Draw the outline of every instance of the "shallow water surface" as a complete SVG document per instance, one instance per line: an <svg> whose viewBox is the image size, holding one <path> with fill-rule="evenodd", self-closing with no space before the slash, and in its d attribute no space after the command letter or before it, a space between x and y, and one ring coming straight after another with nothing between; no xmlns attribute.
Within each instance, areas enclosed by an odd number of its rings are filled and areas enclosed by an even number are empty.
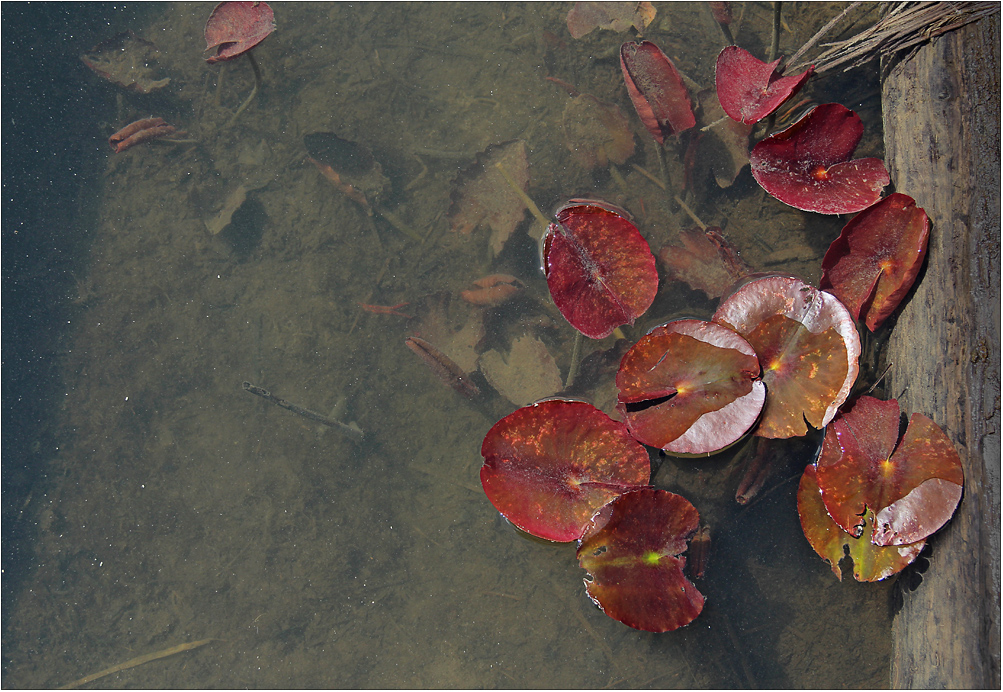
<svg viewBox="0 0 1003 692"><path fill-rule="evenodd" d="M211 637L203 647L112 674L95 684L112 687L886 687L890 636L889 585L839 582L803 538L795 507L796 480L813 446L789 444L760 498L743 508L734 502L745 446L705 460L661 459L653 483L688 497L714 533L702 615L682 630L658 635L635 631L605 616L586 597L573 546L527 541L500 518L480 488L480 440L495 421L515 408L474 375L486 398L471 403L440 382L403 343L423 314L434 313L450 331L479 318L458 294L480 276L503 271L526 285L517 299L484 314L484 331L467 349L504 351L522 331L538 335L566 376L575 339L548 297L528 212L498 253L485 224L464 235L449 229L454 182L488 147L515 140L526 142L530 197L546 214L571 197L601 198L628 208L655 252L695 224L676 196L707 225L719 226L752 268L819 280L821 257L843 222L790 209L761 192L746 167L730 187L720 188L705 165L683 170L688 136L664 147L668 194L637 169L661 173L655 146L630 104L619 67L619 45L634 34L599 30L572 40L564 21L571 4L274 4L277 30L254 50L263 85L248 109L229 122L255 83L247 59L206 65L201 35L212 5L160 5L146 18L115 16L114 22L157 45L156 68L171 84L145 97L110 86L67 55L66 75L91 101L71 132L89 147L87 186L54 191L78 201L71 261L61 270L68 290L52 298L68 316L51 359L60 383L33 450L35 472L10 512L24 556L4 614L4 686L55 687L147 653ZM645 33L673 59L693 94L714 85L714 59L725 42L705 3L666 3ZM568 92L548 76L619 107L633 129L635 152L624 165L586 170L566 136ZM882 154L876 75L858 70L813 80L800 97L856 109L868 127L857 156ZM370 150L381 174L357 182L374 214L308 160L303 136L328 131ZM712 315L716 302L680 283L663 283L654 305L626 335L632 340L668 318ZM791 53L843 7L837 4L785 3L781 51ZM124 124L152 115L161 116L186 134L112 154L104 139ZM761 58L766 53L773 14L769 3L735 3L735 41ZM363 440L284 410L243 390L245 380L306 409L360 426ZM600 407L610 404L608 374L584 394ZM81 53L119 29L89 26Z"/></svg>

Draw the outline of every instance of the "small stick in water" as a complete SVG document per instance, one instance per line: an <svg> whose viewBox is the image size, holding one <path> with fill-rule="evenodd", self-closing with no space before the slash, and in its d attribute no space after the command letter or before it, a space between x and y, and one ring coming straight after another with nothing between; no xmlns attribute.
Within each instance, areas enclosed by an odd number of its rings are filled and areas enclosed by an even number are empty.
<svg viewBox="0 0 1003 692"><path fill-rule="evenodd" d="M274 395L265 389L244 381L241 387L246 391L261 397L270 402L304 417L339 430L359 439L363 438L364 432L355 425L349 425L289 402Z"/></svg>

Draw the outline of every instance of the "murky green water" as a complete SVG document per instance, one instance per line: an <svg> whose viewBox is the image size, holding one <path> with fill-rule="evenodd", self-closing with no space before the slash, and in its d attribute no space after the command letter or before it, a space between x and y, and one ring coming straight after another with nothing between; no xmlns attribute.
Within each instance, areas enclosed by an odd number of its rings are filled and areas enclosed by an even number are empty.
<svg viewBox="0 0 1003 692"><path fill-rule="evenodd" d="M431 293L449 292L451 325L462 325L474 310L455 297L475 279L499 271L526 283L522 298L491 312L480 348L504 347L516 326L533 325L566 375L574 336L550 303L538 262L529 213L499 254L491 253L486 227L463 236L449 230L450 198L456 177L488 146L517 139L527 142L530 196L545 213L572 197L599 197L627 207L655 251L695 223L671 196L678 194L706 224L719 226L753 269L788 272L817 283L822 255L843 222L789 209L761 192L746 168L727 190L700 173L684 193L683 143L666 146L667 173L677 188L667 195L633 166L660 170L653 143L630 106L619 68L618 47L629 35L600 30L574 41L565 27L568 4L274 4L277 31L254 51L264 79L258 98L229 127L228 122L254 85L247 60L206 65L202 29L213 5L165 5L139 20L108 10L114 29L89 20L75 35L71 17L53 29L67 62L47 66L86 97L72 128L39 144L44 156L78 147L83 184L25 185L31 207L69 209L61 219L29 214L24 228L45 227L67 256L42 303L66 317L57 334L17 344L56 373L47 397L24 389L30 399L49 402L4 450L4 474L17 473L15 493L4 498L5 542L21 549L4 584L4 686L54 687L147 653L211 637L205 646L104 677L97 685L113 687L886 687L890 631L889 586L838 582L802 536L795 508L796 479L810 452L794 445L760 500L744 508L734 502L743 449L702 461L664 460L653 481L691 500L715 534L702 615L684 630L658 635L634 631L606 617L587 600L572 546L544 545L521 538L501 519L479 488L480 440L495 421L516 407L496 396L474 406L440 383L405 346L407 318L360 310L359 303L418 310ZM624 167L586 171L566 145L563 124L569 96L550 76L619 106L634 129L636 152ZM663 4L645 36L662 46L695 90L711 87L722 34L703 3ZM307 162L303 136L326 130L370 147L388 180L373 218ZM76 61L76 56L126 26L158 46L157 69L172 82L147 97L107 85ZM816 102L839 101L862 115L868 128L857 155L881 155L877 76L858 70L811 81L803 96ZM113 155L104 140L123 124L152 115L164 117L195 143L150 143ZM656 302L627 337L677 315L710 316L716 303L679 283L663 284ZM780 50L790 54L843 6L786 3ZM769 3L735 3L737 43L762 57L768 43L773 11ZM366 431L362 442L257 399L240 388L244 380ZM47 245L9 259L12 216L4 214L5 274L38 287L41 259L60 255ZM207 228L242 186L247 196L222 232ZM46 116L23 102L3 136ZM4 160L7 173L38 164Z"/></svg>

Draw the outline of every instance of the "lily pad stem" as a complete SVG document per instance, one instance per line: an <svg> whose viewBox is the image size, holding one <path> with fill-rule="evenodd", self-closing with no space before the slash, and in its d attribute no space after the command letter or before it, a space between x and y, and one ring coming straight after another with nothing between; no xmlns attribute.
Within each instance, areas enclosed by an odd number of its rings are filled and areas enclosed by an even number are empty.
<svg viewBox="0 0 1003 692"><path fill-rule="evenodd" d="M259 66L253 56L253 51L248 51L246 54L250 63L254 73L255 83L251 92L245 101L241 105L228 122L226 126L228 128L232 126L236 120L255 98L261 85L261 74Z"/></svg>
<svg viewBox="0 0 1003 692"><path fill-rule="evenodd" d="M582 333L576 329L575 338L573 343L573 347L569 369L565 384L565 389L570 389L573 385L579 368L579 364L582 345L584 337Z"/></svg>

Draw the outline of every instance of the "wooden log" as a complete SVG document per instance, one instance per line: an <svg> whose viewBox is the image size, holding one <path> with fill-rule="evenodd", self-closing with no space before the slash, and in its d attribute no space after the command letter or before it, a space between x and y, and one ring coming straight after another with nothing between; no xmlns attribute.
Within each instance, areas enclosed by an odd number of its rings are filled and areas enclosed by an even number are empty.
<svg viewBox="0 0 1003 692"><path fill-rule="evenodd" d="M998 13L936 39L891 68L882 86L886 162L896 190L914 197L932 219L926 268L894 325L888 348L890 371L889 392L899 399L904 411L926 413L946 431L961 453L966 476L963 500L950 524L932 539L932 561L917 592L905 594L904 605L894 619L891 685L896 688L1000 688L1000 19Z"/></svg>

